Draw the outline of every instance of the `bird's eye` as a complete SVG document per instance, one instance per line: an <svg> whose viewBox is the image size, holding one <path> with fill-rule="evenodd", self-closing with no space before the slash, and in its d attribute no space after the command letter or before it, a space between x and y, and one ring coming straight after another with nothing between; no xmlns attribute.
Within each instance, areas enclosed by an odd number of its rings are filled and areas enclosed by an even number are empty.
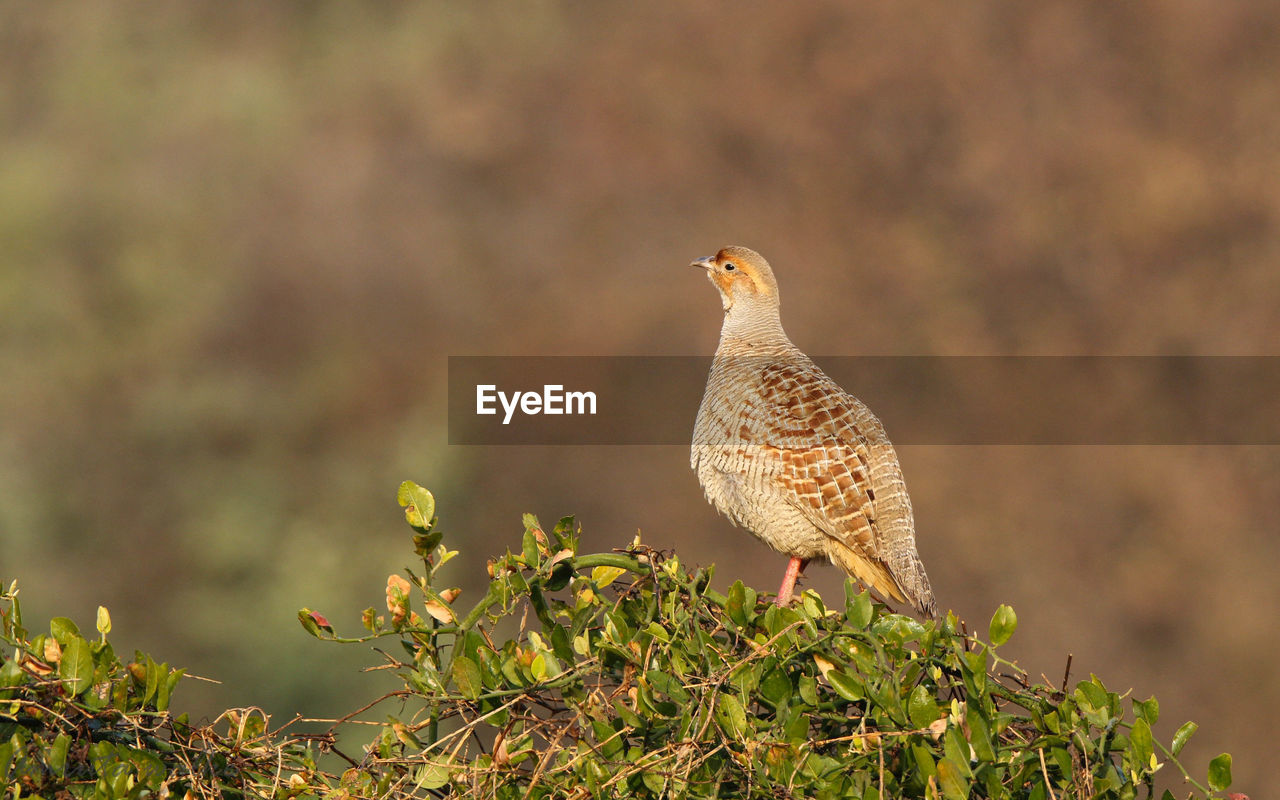
<svg viewBox="0 0 1280 800"><path fill-rule="evenodd" d="M731 262L726 262L724 266L725 271L732 271L736 269L735 265Z"/></svg>

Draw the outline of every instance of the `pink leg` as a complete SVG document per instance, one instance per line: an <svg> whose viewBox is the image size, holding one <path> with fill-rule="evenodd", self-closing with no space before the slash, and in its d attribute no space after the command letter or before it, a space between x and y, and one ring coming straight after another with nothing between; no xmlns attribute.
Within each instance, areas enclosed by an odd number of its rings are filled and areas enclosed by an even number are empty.
<svg viewBox="0 0 1280 800"><path fill-rule="evenodd" d="M784 607L790 603L796 582L809 562L793 556L788 563L775 603L779 607Z"/></svg>

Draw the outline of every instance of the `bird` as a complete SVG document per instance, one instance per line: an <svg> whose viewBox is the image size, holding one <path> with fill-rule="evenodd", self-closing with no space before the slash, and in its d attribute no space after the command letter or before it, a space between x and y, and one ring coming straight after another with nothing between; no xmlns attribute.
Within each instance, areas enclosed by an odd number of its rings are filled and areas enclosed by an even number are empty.
<svg viewBox="0 0 1280 800"><path fill-rule="evenodd" d="M916 547L914 515L899 460L880 420L862 402L844 390L791 342L781 324L778 286L769 263L755 250L731 245L690 265L702 269L720 294L724 313L722 330L695 423L690 463L712 507L789 560L775 603L780 607L790 603L797 579L811 560L825 558L887 601L907 602L923 616L936 617L936 601Z"/></svg>

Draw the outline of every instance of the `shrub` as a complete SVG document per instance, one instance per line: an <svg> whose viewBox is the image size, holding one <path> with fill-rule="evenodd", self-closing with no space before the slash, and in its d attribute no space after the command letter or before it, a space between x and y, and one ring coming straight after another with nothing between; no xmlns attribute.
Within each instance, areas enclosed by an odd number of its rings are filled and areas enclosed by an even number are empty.
<svg viewBox="0 0 1280 800"><path fill-rule="evenodd" d="M169 698L182 673L139 653L129 665L117 660L105 638L110 620L100 614L99 639L89 642L67 620L54 620L50 633L28 638L14 589L4 596L3 633L7 650L0 674L0 779L28 794L100 797L192 796L585 798L589 797L1128 798L1153 795L1153 776L1171 763L1196 796L1207 797L1230 784L1230 756L1214 759L1203 782L1191 777L1176 757L1196 726L1185 723L1168 746L1152 736L1159 703L1118 695L1093 676L1070 689L1036 684L998 652L1017 627L1012 608L997 609L984 642L952 617L923 623L892 612L849 584L836 608L809 590L790 608L776 608L738 581L723 595L710 588L712 568L687 571L676 557L634 543L624 551L582 555L572 517L547 530L527 515L520 549L489 561L489 590L465 612L457 590L440 586L439 571L455 554L443 545L430 492L408 482L399 491L422 567L387 581L387 613L364 611L365 635L338 637L324 615L303 608L298 617L313 636L347 645L387 638L399 641L401 656L387 656L405 685L365 708L395 708L361 758L344 755L331 737L309 738L268 730L264 715L240 709L200 728L167 713ZM332 749L349 763L341 773L317 758Z"/></svg>

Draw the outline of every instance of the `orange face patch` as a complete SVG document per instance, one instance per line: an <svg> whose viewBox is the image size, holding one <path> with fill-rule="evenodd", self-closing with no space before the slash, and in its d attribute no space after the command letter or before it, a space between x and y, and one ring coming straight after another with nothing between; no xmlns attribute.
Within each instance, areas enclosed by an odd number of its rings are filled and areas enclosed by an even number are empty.
<svg viewBox="0 0 1280 800"><path fill-rule="evenodd" d="M726 295L730 294L730 288L736 283L742 284L747 290L754 294L768 295L772 293L769 283L762 278L761 271L753 262L754 254L739 248L723 248L717 255L715 260L719 268L712 273L712 279ZM731 272L724 267L731 262L734 268Z"/></svg>
<svg viewBox="0 0 1280 800"><path fill-rule="evenodd" d="M731 296L731 287L733 284L736 276L732 273L727 273L718 270L709 273L712 282L717 286L720 291L726 295Z"/></svg>

